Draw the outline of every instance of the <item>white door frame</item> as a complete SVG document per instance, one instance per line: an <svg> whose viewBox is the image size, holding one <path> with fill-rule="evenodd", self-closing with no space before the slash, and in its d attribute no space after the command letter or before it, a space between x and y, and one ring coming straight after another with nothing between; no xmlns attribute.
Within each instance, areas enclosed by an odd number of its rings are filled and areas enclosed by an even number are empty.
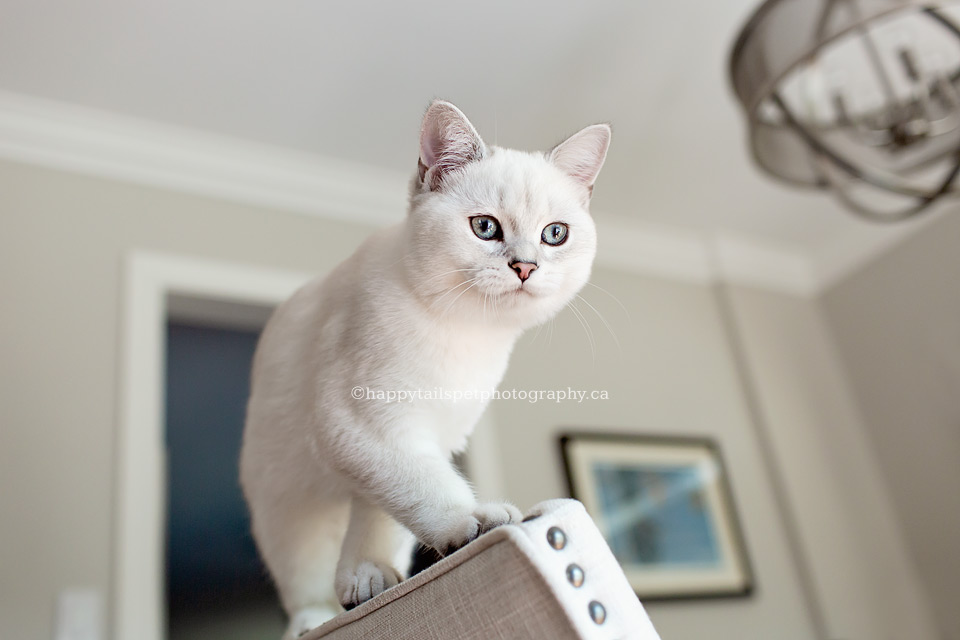
<svg viewBox="0 0 960 640"><path fill-rule="evenodd" d="M277 306L312 277L307 273L138 250L129 253L125 262L119 401L115 551L112 590L114 640L166 640L164 609L165 423L164 415L166 330L170 296L182 296L209 302L213 314L223 315L223 303ZM468 458L472 483L482 499L504 498L496 427L488 411L473 437Z"/></svg>
<svg viewBox="0 0 960 640"><path fill-rule="evenodd" d="M112 587L114 640L165 640L164 599L164 523L165 497L164 394L167 303L170 294L215 301L276 306L310 278L307 274L276 269L135 250L125 259L119 405L119 426L117 456L117 503L114 573Z"/></svg>

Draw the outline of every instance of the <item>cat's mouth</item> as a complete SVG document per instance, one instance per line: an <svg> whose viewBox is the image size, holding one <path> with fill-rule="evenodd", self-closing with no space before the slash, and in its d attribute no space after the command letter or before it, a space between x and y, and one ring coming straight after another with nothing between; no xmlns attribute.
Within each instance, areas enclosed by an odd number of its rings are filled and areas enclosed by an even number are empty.
<svg viewBox="0 0 960 640"><path fill-rule="evenodd" d="M482 296L485 290L486 294L500 299L504 302L509 302L511 305L527 299L532 300L541 298L547 293L542 283L535 283L531 285L531 281L511 283L500 280L495 282L491 282L488 287L480 290Z"/></svg>
<svg viewBox="0 0 960 640"><path fill-rule="evenodd" d="M526 298L534 298L538 295L530 288L521 284L517 286L508 288L498 287L488 290L488 294L500 299L514 301Z"/></svg>
<svg viewBox="0 0 960 640"><path fill-rule="evenodd" d="M529 297L532 298L538 297L536 292L522 283L521 284L510 290L506 293L516 299L520 299Z"/></svg>

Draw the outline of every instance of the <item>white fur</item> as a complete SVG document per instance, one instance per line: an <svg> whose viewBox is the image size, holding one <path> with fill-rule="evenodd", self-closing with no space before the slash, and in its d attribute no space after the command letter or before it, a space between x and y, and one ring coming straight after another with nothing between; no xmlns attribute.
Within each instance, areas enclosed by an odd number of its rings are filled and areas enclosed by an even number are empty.
<svg viewBox="0 0 960 640"><path fill-rule="evenodd" d="M414 537L443 552L462 546L489 528L519 519L519 511L509 504L478 504L469 485L450 464L451 453L461 451L484 407L483 401L418 400L397 404L351 397L354 386L378 390L490 390L500 382L516 338L525 329L555 316L587 281L595 252L596 230L587 210L590 189L604 159L610 132L606 124L586 128L546 155L485 146L463 113L451 104L437 101L427 110L422 131L420 169L413 182L408 217L402 224L377 232L328 276L308 284L277 309L264 330L254 360L250 398L241 461L241 482L252 513L253 533L291 619L286 639L320 623L341 605L355 606L397 583L408 568ZM504 240L480 240L471 229L470 215L492 215L503 224ZM564 245L550 246L541 242L541 229L554 222L567 223L570 233ZM517 260L539 264L524 282L508 264Z"/></svg>

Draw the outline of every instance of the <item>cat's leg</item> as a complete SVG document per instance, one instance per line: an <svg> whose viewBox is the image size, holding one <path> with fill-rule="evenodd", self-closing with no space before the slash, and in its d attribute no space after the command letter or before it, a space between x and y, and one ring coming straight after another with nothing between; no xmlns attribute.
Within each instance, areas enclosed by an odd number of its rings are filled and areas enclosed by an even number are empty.
<svg viewBox="0 0 960 640"><path fill-rule="evenodd" d="M293 640L333 617L340 611L337 597L333 587L336 564L348 522L349 500L343 499L319 502L312 500L293 500L291 494L274 500L260 502L254 513L253 528L262 556L276 584L282 604L291 621L282 640Z"/></svg>
<svg viewBox="0 0 960 640"><path fill-rule="evenodd" d="M378 595L403 580L411 562L414 539L411 533L378 507L359 497L354 497L351 502L350 521L343 543L336 573L335 589L341 605L348 610Z"/></svg>
<svg viewBox="0 0 960 640"><path fill-rule="evenodd" d="M367 500L376 504L411 531L420 541L443 554L449 554L494 527L519 521L523 516L516 507L508 503L478 503L468 482L455 470L445 451L422 435L418 437L388 438L371 437L364 429L354 429L342 433L336 444L351 452L363 451L363 456L341 455L336 457L337 469L362 490Z"/></svg>

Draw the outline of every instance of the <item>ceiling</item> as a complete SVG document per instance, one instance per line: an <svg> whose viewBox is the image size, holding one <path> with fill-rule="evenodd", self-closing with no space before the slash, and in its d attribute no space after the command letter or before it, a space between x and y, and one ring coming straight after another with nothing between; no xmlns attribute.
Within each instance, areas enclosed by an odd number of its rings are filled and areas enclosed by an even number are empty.
<svg viewBox="0 0 960 640"><path fill-rule="evenodd" d="M825 195L795 190L766 178L750 163L744 128L728 85L727 56L732 40L758 0L701 0L697 2L518 2L495 0L480 3L420 2L413 8L404 3L224 0L127 0L56 3L27 0L0 0L0 90L56 100L409 173L415 168L419 119L430 99L441 96L461 106L488 142L525 149L545 149L586 124L607 120L615 127L613 144L592 205L598 219L627 225L632 221L685 229L786 253L812 263L843 260L846 253L866 253L895 241L913 226L880 227L854 219Z"/></svg>

